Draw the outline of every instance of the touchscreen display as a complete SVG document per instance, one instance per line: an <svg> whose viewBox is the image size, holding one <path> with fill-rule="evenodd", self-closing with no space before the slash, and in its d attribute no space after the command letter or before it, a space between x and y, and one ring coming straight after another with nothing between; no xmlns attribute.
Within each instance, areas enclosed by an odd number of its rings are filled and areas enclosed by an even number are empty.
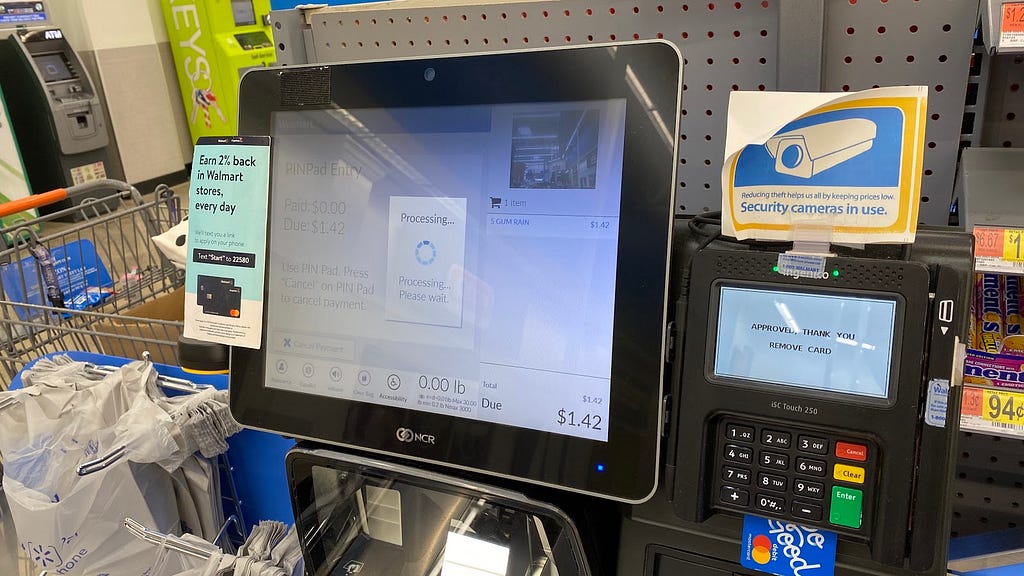
<svg viewBox="0 0 1024 576"><path fill-rule="evenodd" d="M848 296L831 293L779 291L720 285L718 324L714 363L714 376L776 384L851 395L885 399L889 398L896 315L896 300L873 297Z"/></svg>
<svg viewBox="0 0 1024 576"><path fill-rule="evenodd" d="M236 26L244 26L256 24L256 20L254 8L252 0L231 0L231 5L234 22Z"/></svg>
<svg viewBox="0 0 1024 576"><path fill-rule="evenodd" d="M72 79L75 77L60 53L53 54L37 55L32 57L36 66L42 75L44 83L49 83Z"/></svg>
<svg viewBox="0 0 1024 576"><path fill-rule="evenodd" d="M275 143L272 182L265 383L267 387L467 418L602 441L607 438L625 112L625 99L598 101L394 109L333 110L273 113L272 126Z"/></svg>

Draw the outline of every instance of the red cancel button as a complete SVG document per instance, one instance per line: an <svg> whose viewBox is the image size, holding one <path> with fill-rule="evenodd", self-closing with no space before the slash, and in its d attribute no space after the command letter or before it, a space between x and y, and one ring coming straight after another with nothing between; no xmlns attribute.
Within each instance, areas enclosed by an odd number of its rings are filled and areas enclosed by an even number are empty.
<svg viewBox="0 0 1024 576"><path fill-rule="evenodd" d="M835 446L835 456L842 459L860 461L862 462L867 460L867 446L863 445L838 441Z"/></svg>

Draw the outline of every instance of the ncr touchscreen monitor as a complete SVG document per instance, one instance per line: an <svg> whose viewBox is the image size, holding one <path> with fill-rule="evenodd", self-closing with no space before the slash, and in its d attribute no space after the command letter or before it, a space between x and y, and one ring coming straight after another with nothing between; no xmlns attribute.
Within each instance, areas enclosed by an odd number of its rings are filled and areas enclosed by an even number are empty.
<svg viewBox="0 0 1024 576"><path fill-rule="evenodd" d="M455 466L630 502L646 499L656 486L661 403L669 235L672 217L681 63L677 49L664 42L251 71L242 80L239 132L273 136L263 347L259 350L232 349L231 408L241 423L294 436Z"/></svg>

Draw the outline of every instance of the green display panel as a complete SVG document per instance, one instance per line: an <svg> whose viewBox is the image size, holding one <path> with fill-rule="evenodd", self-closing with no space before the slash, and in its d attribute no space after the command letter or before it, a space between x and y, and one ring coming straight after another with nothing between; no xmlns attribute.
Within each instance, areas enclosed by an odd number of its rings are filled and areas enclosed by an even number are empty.
<svg viewBox="0 0 1024 576"><path fill-rule="evenodd" d="M162 0L163 11L192 142L203 136L217 136L232 135L237 132L238 87L241 76L249 69L269 66L276 61L271 30L264 19L271 9L269 0Z"/></svg>
<svg viewBox="0 0 1024 576"><path fill-rule="evenodd" d="M7 110L2 91L0 91L0 203L28 196L31 192ZM31 220L37 216L35 210L15 214L0 219L5 227L17 221Z"/></svg>

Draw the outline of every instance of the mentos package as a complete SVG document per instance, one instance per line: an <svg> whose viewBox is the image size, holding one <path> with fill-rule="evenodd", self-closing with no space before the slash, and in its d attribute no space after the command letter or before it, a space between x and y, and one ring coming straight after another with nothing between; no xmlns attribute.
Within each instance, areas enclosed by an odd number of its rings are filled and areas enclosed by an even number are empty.
<svg viewBox="0 0 1024 576"><path fill-rule="evenodd" d="M74 310L82 310L100 304L113 293L113 282L91 241L86 238L51 248L47 259L51 261L58 292L61 296L63 307ZM59 306L47 296L48 287L54 293L54 287L47 285L47 281L40 282L40 278L46 278L47 274L40 272L40 260L35 256L27 256L19 262L0 264L0 280L9 301L48 306ZM25 319L40 314L37 310L15 307L20 318Z"/></svg>
<svg viewBox="0 0 1024 576"><path fill-rule="evenodd" d="M1024 389L1024 324L1021 317L1021 279L1017 275L977 274L967 357L965 364L965 383L998 387Z"/></svg>
<svg viewBox="0 0 1024 576"><path fill-rule="evenodd" d="M1001 275L988 273L978 274L978 280L976 286L976 313L978 345L977 349L990 353L998 353L1001 347L1002 339L1004 335L1002 307L1003 300L1000 289L1001 285Z"/></svg>
<svg viewBox="0 0 1024 576"><path fill-rule="evenodd" d="M964 384L991 386L1005 388L1024 389L1024 356L1014 356L1003 354L990 354L975 350L968 350L964 368Z"/></svg>

